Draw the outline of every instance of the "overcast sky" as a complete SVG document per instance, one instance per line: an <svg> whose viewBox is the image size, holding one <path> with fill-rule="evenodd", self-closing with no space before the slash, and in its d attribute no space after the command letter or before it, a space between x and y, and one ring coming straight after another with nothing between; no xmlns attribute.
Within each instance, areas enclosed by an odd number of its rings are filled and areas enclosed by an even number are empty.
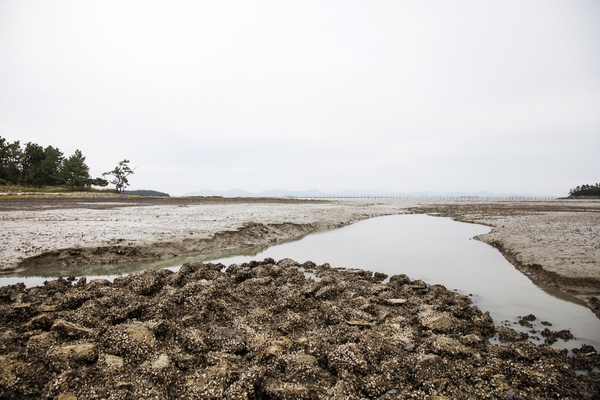
<svg viewBox="0 0 600 400"><path fill-rule="evenodd" d="M132 189L155 189L177 195L205 188L224 190L239 188L254 191L266 189L384 189L405 192L427 190L530 192L542 195L566 195L569 187L600 181L600 0L406 1L130 1L44 1L0 0L0 137L58 147L67 155L80 148L95 177L127 157L137 169L130 181Z"/></svg>

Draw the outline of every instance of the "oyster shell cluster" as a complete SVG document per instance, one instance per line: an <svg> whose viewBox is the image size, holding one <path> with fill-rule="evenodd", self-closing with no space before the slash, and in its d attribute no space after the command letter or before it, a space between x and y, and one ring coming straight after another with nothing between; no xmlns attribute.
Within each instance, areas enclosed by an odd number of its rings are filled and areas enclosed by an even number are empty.
<svg viewBox="0 0 600 400"><path fill-rule="evenodd" d="M301 265L292 260L264 260L226 267L221 264L200 263L184 264L179 271L157 270L116 278L112 283L106 280L58 279L39 287L26 288L22 283L0 288L0 398L116 399L143 398L285 399L524 398L598 398L600 357L593 347L584 345L569 352L522 340L500 345L490 343L487 339L497 333L491 317L471 304L470 297L400 275L388 276L367 271L339 269L307 262ZM509 328L502 327L502 333L509 338Z"/></svg>

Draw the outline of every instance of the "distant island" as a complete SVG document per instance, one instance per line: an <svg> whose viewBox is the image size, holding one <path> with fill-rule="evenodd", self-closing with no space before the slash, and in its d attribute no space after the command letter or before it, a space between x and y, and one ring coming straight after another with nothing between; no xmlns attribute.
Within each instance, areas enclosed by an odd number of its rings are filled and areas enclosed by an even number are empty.
<svg viewBox="0 0 600 400"><path fill-rule="evenodd" d="M142 196L147 197L170 197L168 193L152 190L126 190L122 192L124 193L122 194L127 195Z"/></svg>
<svg viewBox="0 0 600 400"><path fill-rule="evenodd" d="M584 184L569 190L569 197L600 197L600 183L596 183L595 185Z"/></svg>

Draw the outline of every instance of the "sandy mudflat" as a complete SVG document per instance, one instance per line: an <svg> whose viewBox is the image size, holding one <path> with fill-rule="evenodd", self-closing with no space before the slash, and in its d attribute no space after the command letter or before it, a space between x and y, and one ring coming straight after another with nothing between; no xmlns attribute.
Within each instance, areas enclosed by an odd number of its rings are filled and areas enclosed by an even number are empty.
<svg viewBox="0 0 600 400"><path fill-rule="evenodd" d="M21 201L0 201L0 219L3 229L0 237L1 269L14 272L28 266L54 262L86 264L112 263L146 259L150 260L208 251L247 247L294 238L319 230L331 229L370 217L405 212L407 206L415 203L398 203L363 201L345 202L276 200L182 198L178 199L76 199L67 198L59 200L25 199ZM225 232L230 234L214 235Z"/></svg>
<svg viewBox="0 0 600 400"><path fill-rule="evenodd" d="M363 200L307 201L264 199L176 198L165 199L77 198L66 196L55 198L0 198L0 267L6 275L33 266L76 263L80 265L162 259L182 255L260 245L298 237L318 230L331 229L375 216L414 212L451 217L460 221L480 223L491 226L493 231L478 238L499 249L511 263L535 281L561 289L581 298L600 316L600 231L600 200L515 201L467 200Z"/></svg>

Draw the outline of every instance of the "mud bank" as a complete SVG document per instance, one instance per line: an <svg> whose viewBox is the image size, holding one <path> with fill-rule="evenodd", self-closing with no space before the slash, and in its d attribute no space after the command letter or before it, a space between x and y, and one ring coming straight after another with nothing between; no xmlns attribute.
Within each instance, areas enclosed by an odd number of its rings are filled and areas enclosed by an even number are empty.
<svg viewBox="0 0 600 400"><path fill-rule="evenodd" d="M552 271L546 270L541 264L529 264L523 263L519 257L519 254L507 249L503 243L489 238L482 235L482 237L476 238L486 243L499 250L508 261L529 278L538 285L549 286L559 289L575 296L583 300L588 307L600 318L600 300L596 297L600 291L600 279L588 277L572 277L564 276Z"/></svg>
<svg viewBox="0 0 600 400"><path fill-rule="evenodd" d="M266 225L257 223L250 223L235 231L217 232L209 239L185 239L180 242L163 242L151 244L139 245L130 244L106 246L90 248L71 248L47 252L24 260L18 264L18 270L33 269L39 269L45 266L62 267L68 267L77 266L79 271L81 266L119 264L137 261L148 261L172 258L188 255L212 253L218 251L249 248L272 244L282 241L296 239L315 231L319 227L315 224L297 224L287 223Z"/></svg>
<svg viewBox="0 0 600 400"><path fill-rule="evenodd" d="M482 224L492 227L492 231L475 238L498 249L509 262L538 285L552 287L581 299L600 319L600 201L555 200L543 202L487 202L456 204L426 204L411 208L411 212L450 217L457 221Z"/></svg>
<svg viewBox="0 0 600 400"><path fill-rule="evenodd" d="M399 204L376 203L365 201L348 203L284 199L184 198L24 198L0 199L0 221L4 230L0 235L0 270L5 274L14 274L26 268L43 266L94 265L165 259L176 256L268 244L276 241L289 240L319 230L331 229L374 216L402 213L404 208Z"/></svg>
<svg viewBox="0 0 600 400"><path fill-rule="evenodd" d="M326 265L267 260L232 266L222 273L223 265L185 264L176 274L168 270L151 271L107 281L73 281L61 279L28 289L21 285L0 287L0 398L48 397L65 399L122 398L340 399L469 398L597 398L600 391L600 357L593 347L584 345L570 356L566 352L524 341L512 328L494 327L491 317L472 306L469 298L437 285L429 285L397 274L384 284L385 275L356 270L338 270ZM492 346L486 339L497 332L510 343Z"/></svg>

